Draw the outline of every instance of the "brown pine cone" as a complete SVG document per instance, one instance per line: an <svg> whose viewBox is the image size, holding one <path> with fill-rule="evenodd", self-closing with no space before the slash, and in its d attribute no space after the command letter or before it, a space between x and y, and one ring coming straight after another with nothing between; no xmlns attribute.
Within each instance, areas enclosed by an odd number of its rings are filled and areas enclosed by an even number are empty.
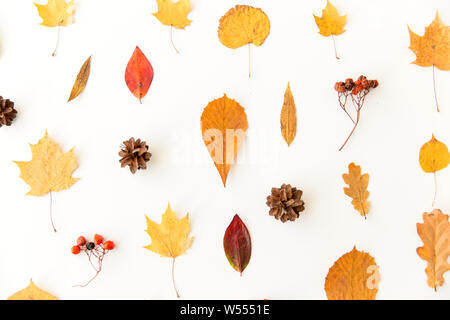
<svg viewBox="0 0 450 320"><path fill-rule="evenodd" d="M148 152L148 147L145 141L141 141L141 139L135 140L133 136L128 141L124 141L122 147L121 151L119 152L121 167L129 166L130 170L133 174L138 170L148 168L146 163L151 159L152 154Z"/></svg>
<svg viewBox="0 0 450 320"><path fill-rule="evenodd" d="M0 96L0 127L5 126L10 126L14 119L16 118L17 112L14 108L14 102L10 101L9 99L5 99L4 100L2 96Z"/></svg>
<svg viewBox="0 0 450 320"><path fill-rule="evenodd" d="M284 184L279 188L272 188L271 195L267 197L267 201L266 203L270 208L269 214L277 219L283 222L296 220L299 216L300 211L301 212L305 210L304 203L301 199L303 192L294 187L289 184Z"/></svg>

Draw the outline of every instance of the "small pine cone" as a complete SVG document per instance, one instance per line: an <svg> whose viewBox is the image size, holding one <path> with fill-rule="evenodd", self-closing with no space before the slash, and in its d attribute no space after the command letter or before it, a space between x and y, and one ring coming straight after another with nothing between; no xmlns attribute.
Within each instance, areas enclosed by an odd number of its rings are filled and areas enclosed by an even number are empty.
<svg viewBox="0 0 450 320"><path fill-rule="evenodd" d="M301 199L303 192L294 187L289 184L284 184L279 188L272 188L271 195L267 197L266 205L270 207L269 215L274 216L277 220L281 220L283 223L287 221L292 221L296 220L299 216L300 211L301 212L305 210L304 203Z"/></svg>
<svg viewBox="0 0 450 320"><path fill-rule="evenodd" d="M13 121L16 117L18 111L14 109L14 102L10 101L9 99L5 99L4 100L2 96L0 96L0 127L5 126L10 126Z"/></svg>
<svg viewBox="0 0 450 320"><path fill-rule="evenodd" d="M127 141L124 141L122 147L121 151L119 152L121 167L129 166L130 170L133 174L138 170L147 168L147 162L151 159L152 154L148 152L148 146L145 141L141 141L141 139L134 140L136 139L131 138Z"/></svg>

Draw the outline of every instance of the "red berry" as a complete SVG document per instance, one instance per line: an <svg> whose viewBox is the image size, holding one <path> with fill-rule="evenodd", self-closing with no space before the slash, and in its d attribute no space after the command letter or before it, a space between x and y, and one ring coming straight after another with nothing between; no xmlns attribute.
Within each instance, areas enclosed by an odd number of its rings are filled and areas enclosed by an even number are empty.
<svg viewBox="0 0 450 320"><path fill-rule="evenodd" d="M77 244L75 247L74 245L71 249L72 254L76 255L80 253L80 248Z"/></svg>
<svg viewBox="0 0 450 320"><path fill-rule="evenodd" d="M114 242L112 241L106 241L104 244L104 249L109 250L113 250L115 246Z"/></svg>
<svg viewBox="0 0 450 320"><path fill-rule="evenodd" d="M86 244L86 240L84 236L79 236L81 237L78 237L77 241L77 245L80 246L84 246Z"/></svg>
<svg viewBox="0 0 450 320"><path fill-rule="evenodd" d="M104 240L103 236L96 234L94 236L94 243L97 245L99 245L104 242L102 241Z"/></svg>
<svg viewBox="0 0 450 320"><path fill-rule="evenodd" d="M377 80L374 80L373 88L379 87L378 86L379 84Z"/></svg>

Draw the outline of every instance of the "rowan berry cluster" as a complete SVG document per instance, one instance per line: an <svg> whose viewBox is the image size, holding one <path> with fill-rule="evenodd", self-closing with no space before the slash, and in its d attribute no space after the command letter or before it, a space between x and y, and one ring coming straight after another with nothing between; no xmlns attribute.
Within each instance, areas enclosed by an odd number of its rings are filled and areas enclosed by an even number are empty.
<svg viewBox="0 0 450 320"><path fill-rule="evenodd" d="M339 93L343 93L350 92L353 94L351 95L356 95L361 92L365 90L370 90L370 89L378 87L378 81L376 80L368 80L367 77L362 75L355 81L352 80L354 79L349 78L344 81L346 82L337 82L335 85L335 90Z"/></svg>
<svg viewBox="0 0 450 320"><path fill-rule="evenodd" d="M94 276L84 285L78 285L76 286L84 287L88 285L91 281L95 279L102 269L102 265L104 257L108 252L114 249L115 245L113 241L104 241L104 237L95 233L93 241L87 241L85 237L83 236L78 237L76 244L71 249L72 254L77 255L81 252L83 252L86 254L91 265L96 272Z"/></svg>
<svg viewBox="0 0 450 320"><path fill-rule="evenodd" d="M338 99L340 106L342 109L353 123L354 125L353 129L342 146L339 150L340 152L342 150L354 132L360 120L360 112L364 104L367 95L371 89L377 88L379 84L377 80L368 80L366 76L362 75L355 81L350 78L346 79L345 82L337 82L334 87L338 94ZM353 113L347 109L347 104L349 97L352 102L354 109Z"/></svg>

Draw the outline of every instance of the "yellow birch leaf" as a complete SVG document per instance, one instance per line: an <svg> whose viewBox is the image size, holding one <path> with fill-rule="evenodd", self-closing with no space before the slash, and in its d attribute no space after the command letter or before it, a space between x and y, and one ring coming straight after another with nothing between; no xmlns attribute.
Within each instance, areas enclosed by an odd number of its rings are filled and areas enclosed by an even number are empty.
<svg viewBox="0 0 450 320"><path fill-rule="evenodd" d="M75 158L73 149L65 153L61 152L57 143L50 139L46 130L45 136L35 145L30 145L32 153L32 160L27 162L19 161L14 161L18 166L21 172L20 176L31 188L27 195L42 196L52 191L56 192L67 189L80 179L73 178L72 173L77 167L77 163Z"/></svg>
<svg viewBox="0 0 450 320"><path fill-rule="evenodd" d="M12 295L7 299L9 300L58 300L58 298L50 294L39 288L34 284L32 280L30 280L30 282L29 286L23 289Z"/></svg>
<svg viewBox="0 0 450 320"><path fill-rule="evenodd" d="M81 68L78 74L72 89L71 92L68 102L69 102L74 99L83 92L86 86L87 82L89 78L91 65L91 57L89 57L84 63Z"/></svg>
<svg viewBox="0 0 450 320"><path fill-rule="evenodd" d="M323 9L322 13L322 17L314 16L316 24L319 28L319 33L324 36L328 37L332 35L339 35L345 32L344 27L346 23L346 15L340 16L337 9L327 0L327 6Z"/></svg>
<svg viewBox="0 0 450 320"><path fill-rule="evenodd" d="M74 23L74 17L73 17L75 10L74 0L67 2L64 0L48 0L48 5L43 5L34 3L38 10L39 14L43 20L41 25L49 27L66 26Z"/></svg>
<svg viewBox="0 0 450 320"><path fill-rule="evenodd" d="M450 27L445 25L439 17L437 12L434 21L429 26L425 28L425 33L422 37L413 32L408 26L410 37L410 48L416 56L416 60L412 63L424 67L434 66L441 70L448 71L450 70Z"/></svg>
<svg viewBox="0 0 450 320"><path fill-rule="evenodd" d="M352 204L356 210L360 213L360 215L365 217L369 212L370 201L368 201L369 193L367 189L369 181L369 174L365 174L361 175L361 167L354 164L355 163L350 163L348 167L350 173L346 174L343 174L343 178L344 182L349 186L344 189L344 193L348 196L352 198Z"/></svg>
<svg viewBox="0 0 450 320"><path fill-rule="evenodd" d="M419 157L419 162L423 171L429 173L433 173L437 171L441 170L445 168L449 165L450 159L450 155L447 146L443 143L437 140L433 134L431 140L423 145L420 150Z"/></svg>
<svg viewBox="0 0 450 320"><path fill-rule="evenodd" d="M161 23L168 26L172 26L178 29L183 29L191 23L192 21L187 18L187 16L191 10L190 0L179 0L175 2L171 0L156 0L158 5L158 12L153 14Z"/></svg>
<svg viewBox="0 0 450 320"><path fill-rule="evenodd" d="M289 146L293 141L296 135L297 129L297 121L296 108L293 96L290 87L289 82L284 97L284 103L282 109L280 118L281 126L281 132L284 139Z"/></svg>
<svg viewBox="0 0 450 320"><path fill-rule="evenodd" d="M247 5L237 5L236 7L229 10L220 20L218 32L219 39L223 45L229 48L235 49L251 43L257 46L261 46L269 34L270 30L270 22L266 14L261 9L252 7Z"/></svg>
<svg viewBox="0 0 450 320"><path fill-rule="evenodd" d="M374 259L369 253L358 251L355 246L352 251L339 258L329 270L325 282L325 291L329 300L374 300L378 291L378 284L380 280L379 268Z"/></svg>
<svg viewBox="0 0 450 320"><path fill-rule="evenodd" d="M162 216L161 224L158 224L146 217L147 225L147 229L146 231L152 240L151 244L144 247L153 252L160 254L161 257L168 257L175 258L184 254L187 249L190 248L193 238L188 238L190 231L189 217L188 213L183 219L177 219L175 212L173 212L169 204L165 212Z"/></svg>
<svg viewBox="0 0 450 320"><path fill-rule="evenodd" d="M427 261L427 266L425 270L427 277L427 284L436 290L438 286L442 286L444 283L444 273L450 270L450 265L447 261L450 254L450 222L448 221L449 215L443 214L441 210L436 209L429 213L424 213L423 216L424 223L417 223L417 231L424 244L424 246L417 248L417 253L421 259Z"/></svg>

